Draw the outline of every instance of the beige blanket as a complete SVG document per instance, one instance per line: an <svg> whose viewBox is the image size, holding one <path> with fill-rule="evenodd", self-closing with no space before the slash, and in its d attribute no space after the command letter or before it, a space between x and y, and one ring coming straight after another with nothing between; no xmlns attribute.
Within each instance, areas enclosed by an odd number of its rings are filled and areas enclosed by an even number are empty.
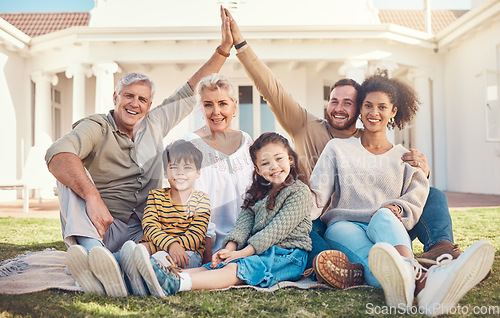
<svg viewBox="0 0 500 318"><path fill-rule="evenodd" d="M0 264L0 294L23 294L37 292L52 289L58 289L70 291L83 291L75 282L71 275L66 272L65 259L66 251L46 250L39 252L29 252L14 259L5 261ZM309 278L303 278L297 282L285 281L281 282L269 288L263 288L247 285L234 286L229 288L252 288L259 291L274 291L281 288L288 287L294 287L302 289L306 289L318 287L325 288L330 288L329 286L313 281Z"/></svg>

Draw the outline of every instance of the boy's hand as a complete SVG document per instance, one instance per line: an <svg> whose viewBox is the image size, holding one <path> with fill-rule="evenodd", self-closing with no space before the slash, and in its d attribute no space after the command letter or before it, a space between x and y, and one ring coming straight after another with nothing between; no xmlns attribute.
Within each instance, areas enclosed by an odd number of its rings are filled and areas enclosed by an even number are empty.
<svg viewBox="0 0 500 318"><path fill-rule="evenodd" d="M172 259L175 263L175 265L181 268L185 268L190 265L189 264L189 259L187 253L186 253L184 248L177 242L170 244L168 248L168 253L171 257Z"/></svg>

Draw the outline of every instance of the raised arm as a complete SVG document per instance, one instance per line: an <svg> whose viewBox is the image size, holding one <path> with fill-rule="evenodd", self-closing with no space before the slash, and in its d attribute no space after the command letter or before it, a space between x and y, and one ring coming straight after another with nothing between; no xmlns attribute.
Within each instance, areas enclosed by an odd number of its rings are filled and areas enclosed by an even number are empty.
<svg viewBox="0 0 500 318"><path fill-rule="evenodd" d="M229 55L230 50L232 46L233 41L232 36L230 30L229 20L221 17L226 15L222 6L220 8L221 20L222 18L221 31L222 37L220 46L216 50L208 61L188 80L188 84L189 84L192 90L194 90L199 81L203 78L214 73L218 73L221 68Z"/></svg>
<svg viewBox="0 0 500 318"><path fill-rule="evenodd" d="M237 56L244 68L247 74L266 101L280 124L290 136L294 136L296 132L300 131L303 126L306 125L308 120L315 117L299 105L293 98L283 87L272 72L255 54L248 44L239 47L244 42L244 38L236 22L227 9L224 9L226 15L230 22L233 43L237 48Z"/></svg>

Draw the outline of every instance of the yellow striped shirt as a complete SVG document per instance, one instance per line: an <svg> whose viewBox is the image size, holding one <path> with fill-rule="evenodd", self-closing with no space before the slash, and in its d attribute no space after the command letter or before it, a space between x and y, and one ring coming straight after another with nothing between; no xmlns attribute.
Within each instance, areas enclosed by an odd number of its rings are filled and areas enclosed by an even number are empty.
<svg viewBox="0 0 500 318"><path fill-rule="evenodd" d="M194 190L187 204L179 204L172 201L170 194L170 188L164 188L150 191L148 196L147 203L144 213L142 223L144 234L143 241L148 242L153 253L162 250L168 252L168 248L171 243L178 242L183 246L185 250L196 251L202 255L204 250L204 242L210 217L210 202L207 194L202 191Z"/></svg>

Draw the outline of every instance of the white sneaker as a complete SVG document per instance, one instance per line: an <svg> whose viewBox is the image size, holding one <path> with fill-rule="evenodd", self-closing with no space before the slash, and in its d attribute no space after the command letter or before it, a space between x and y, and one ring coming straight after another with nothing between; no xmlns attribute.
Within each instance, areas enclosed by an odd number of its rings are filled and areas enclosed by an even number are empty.
<svg viewBox="0 0 500 318"><path fill-rule="evenodd" d="M105 290L101 283L98 279L93 273L91 269L89 264L87 250L83 246L79 245L74 245L69 247L66 254L65 261L67 269L72 276L78 284L86 293L103 294L105 293Z"/></svg>
<svg viewBox="0 0 500 318"><path fill-rule="evenodd" d="M134 242L129 240L123 244L120 253L120 261L122 269L129 279L133 294L136 295L143 296L147 295L147 292L144 283L135 263L134 258L134 250L137 244Z"/></svg>
<svg viewBox="0 0 500 318"><path fill-rule="evenodd" d="M151 264L150 256L145 246L138 244L134 250L134 259L136 266L142 277L146 283L149 290L151 294L159 298L165 297L166 296L161 287L159 283L154 270Z"/></svg>
<svg viewBox="0 0 500 318"><path fill-rule="evenodd" d="M100 246L91 249L89 253L89 264L91 269L94 274L100 281L104 287L107 295L111 297L126 297L128 293L119 265L112 253L104 247Z"/></svg>
<svg viewBox="0 0 500 318"><path fill-rule="evenodd" d="M422 274L422 268L415 259L405 258L399 254L395 248L391 244L381 242L374 245L371 249L369 255L369 267L371 271L383 288L386 303L388 306L403 310L408 310L413 304L415 285L415 279L418 279Z"/></svg>
<svg viewBox="0 0 500 318"><path fill-rule="evenodd" d="M484 241L480 241L475 243L455 260L451 260L451 256L447 254L443 255L438 258L438 264L429 268L426 277L426 284L422 291L417 295L419 310L429 316L433 316L442 314L446 314L455 307L458 302L466 293L480 282L489 271L493 264L495 252L494 247L488 242Z"/></svg>

